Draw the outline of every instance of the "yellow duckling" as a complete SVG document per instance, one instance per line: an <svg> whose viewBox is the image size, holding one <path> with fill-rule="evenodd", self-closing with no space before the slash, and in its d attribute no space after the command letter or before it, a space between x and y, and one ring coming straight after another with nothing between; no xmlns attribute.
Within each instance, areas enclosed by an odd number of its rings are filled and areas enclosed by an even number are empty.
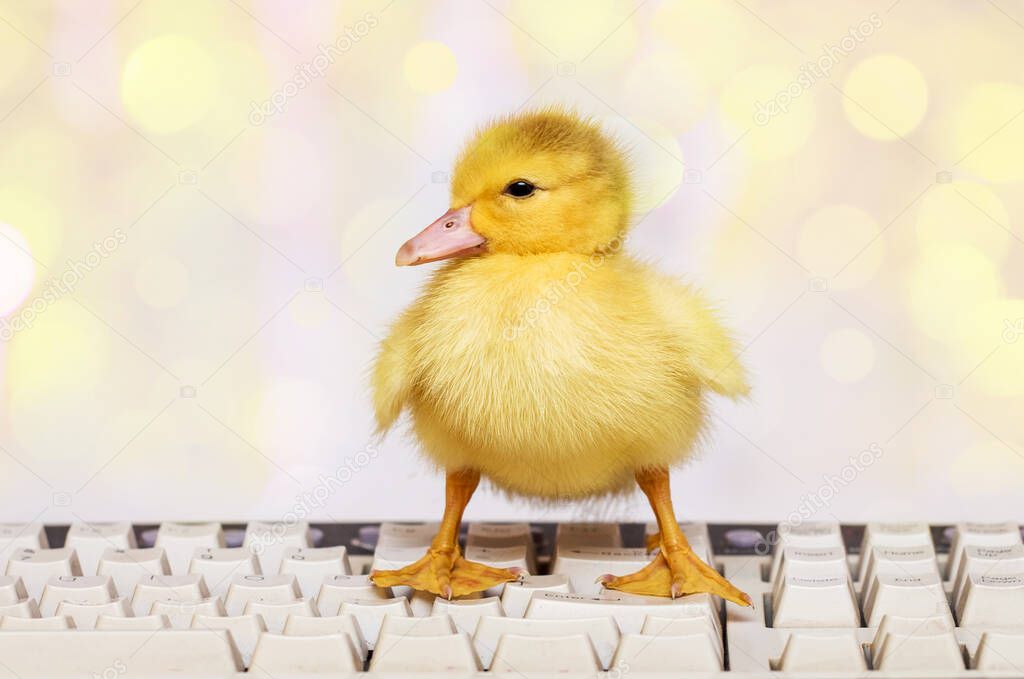
<svg viewBox="0 0 1024 679"><path fill-rule="evenodd" d="M651 564L633 575L602 578L606 588L665 597L707 591L746 606L751 599L694 555L675 518L669 487L669 467L689 457L705 425L708 391L735 397L749 392L735 346L697 291L619 252L631 215L630 173L623 152L593 122L556 108L506 117L479 132L460 156L453 175L451 210L401 247L395 260L399 266L451 259L435 273L417 301L402 314L383 343L373 376L374 402L379 431L386 431L406 408L424 453L447 471L446 502L441 527L425 557L405 568L371 574L378 586L404 585L448 597L475 592L516 578L518 573L465 560L457 544L460 519L482 475L511 494L546 499L571 499L620 492L637 483L649 499L660 528L659 552Z"/></svg>

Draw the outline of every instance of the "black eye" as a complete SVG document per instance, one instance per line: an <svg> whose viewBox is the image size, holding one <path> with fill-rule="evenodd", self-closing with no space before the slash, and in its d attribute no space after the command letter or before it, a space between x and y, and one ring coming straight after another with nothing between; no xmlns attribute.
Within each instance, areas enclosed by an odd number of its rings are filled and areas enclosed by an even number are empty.
<svg viewBox="0 0 1024 679"><path fill-rule="evenodd" d="M518 180L509 184L505 189L504 193L511 196L519 198L527 197L533 194L536 188L534 185L524 180Z"/></svg>

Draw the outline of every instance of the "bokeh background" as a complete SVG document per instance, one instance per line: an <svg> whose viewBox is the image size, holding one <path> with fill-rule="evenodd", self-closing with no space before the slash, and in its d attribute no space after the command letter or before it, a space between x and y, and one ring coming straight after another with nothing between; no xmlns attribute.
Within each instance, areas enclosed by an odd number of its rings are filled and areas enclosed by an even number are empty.
<svg viewBox="0 0 1024 679"><path fill-rule="evenodd" d="M880 517L1024 519L1024 6L1019 2L900 0L816 3L757 0L415 1L164 0L21 2L0 2L0 490L4 520L272 519L291 514L341 520L435 518L443 484L400 432L374 442L365 376L378 340L431 271L393 267L396 247L446 209L450 164L467 134L494 115L559 102L599 118L632 149L642 193L630 250L706 289L737 333L755 388L748 403L717 403L710 441L698 460L676 474L676 501L684 519L778 521L795 513L851 521ZM641 499L609 504L533 508L485 491L471 505L470 519L648 517Z"/></svg>

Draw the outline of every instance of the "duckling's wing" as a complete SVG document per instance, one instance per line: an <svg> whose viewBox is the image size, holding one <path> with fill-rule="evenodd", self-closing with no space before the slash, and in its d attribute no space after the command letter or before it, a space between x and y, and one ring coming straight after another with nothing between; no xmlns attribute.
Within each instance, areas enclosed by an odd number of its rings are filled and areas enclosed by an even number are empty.
<svg viewBox="0 0 1024 679"><path fill-rule="evenodd" d="M678 338L686 366L707 387L720 394L734 398L747 395L750 390L735 342L718 319L713 308L697 290L675 279L650 271L650 293L656 309L661 313L663 320Z"/></svg>
<svg viewBox="0 0 1024 679"><path fill-rule="evenodd" d="M374 407L378 433L384 433L392 426L408 403L411 392L411 382L409 371L411 356L412 333L417 323L417 319L414 306L404 312L392 327L388 335L381 343L371 378Z"/></svg>

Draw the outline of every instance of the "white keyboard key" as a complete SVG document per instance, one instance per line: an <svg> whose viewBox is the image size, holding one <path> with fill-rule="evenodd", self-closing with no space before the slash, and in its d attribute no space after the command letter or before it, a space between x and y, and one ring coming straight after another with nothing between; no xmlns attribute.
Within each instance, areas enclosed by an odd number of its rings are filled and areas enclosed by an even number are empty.
<svg viewBox="0 0 1024 679"><path fill-rule="evenodd" d="M992 548L969 545L964 549L953 583L953 601L959 610L961 604L960 597L968 573L974 573L978 575L1011 575L1024 573L1024 545L1017 545Z"/></svg>
<svg viewBox="0 0 1024 679"><path fill-rule="evenodd" d="M876 585L864 603L864 614L867 626L876 627L885 614L907 617L926 617L938 615L952 618L946 595L941 580L936 574L903 576L882 574L877 577Z"/></svg>
<svg viewBox="0 0 1024 679"><path fill-rule="evenodd" d="M783 580L777 589L778 593L773 599L773 626L780 628L807 627L847 627L854 628L860 626L860 613L856 603L856 598L849 576L789 577Z"/></svg>
<svg viewBox="0 0 1024 679"><path fill-rule="evenodd" d="M29 597L39 599L48 580L54 576L73 576L82 574L77 558L73 550L63 549L21 549L10 554L5 575L20 577Z"/></svg>
<svg viewBox="0 0 1024 679"><path fill-rule="evenodd" d="M313 548L301 548L294 547L284 550L280 563L279 574L294 574L303 597L315 598L326 578L336 575L351 575L351 569L345 547Z"/></svg>
<svg viewBox="0 0 1024 679"><path fill-rule="evenodd" d="M602 667L592 644L587 636L582 634L554 637L541 637L506 634L501 637L496 648L490 671L494 673L548 673L569 672L593 675L601 671Z"/></svg>
<svg viewBox="0 0 1024 679"><path fill-rule="evenodd" d="M958 524L953 536L945 575L947 579L952 579L956 574L959 568L959 564L966 546L987 547L993 548L1008 547L1022 544L1022 537L1020 529L1016 524L1011 522L993 523L976 523L968 522Z"/></svg>
<svg viewBox="0 0 1024 679"><path fill-rule="evenodd" d="M0 578L0 605L14 604L29 597L23 583L18 576L10 576L2 575Z"/></svg>
<svg viewBox="0 0 1024 679"><path fill-rule="evenodd" d="M560 547L556 553L552 573L567 575L574 593L595 595L601 592L604 586L598 580L603 574L610 574L619 576L629 574L644 568L653 558L643 549L576 547L564 548Z"/></svg>
<svg viewBox="0 0 1024 679"><path fill-rule="evenodd" d="M50 548L43 524L38 523L18 524L10 524L2 523L0 527L0 572L3 572L11 554L22 549L40 550Z"/></svg>
<svg viewBox="0 0 1024 679"><path fill-rule="evenodd" d="M18 617L6 616L0 617L0 630L5 631L15 630L26 631L47 631L77 629L75 623L70 617L62 616L38 617Z"/></svg>
<svg viewBox="0 0 1024 679"><path fill-rule="evenodd" d="M440 524L436 522L422 523L393 523L385 522L380 525L377 549L386 548L421 548L425 550L429 545L440 528Z"/></svg>
<svg viewBox="0 0 1024 679"><path fill-rule="evenodd" d="M456 631L464 633L472 637L475 631L479 619L484 616L501 617L505 615L500 600L496 597L460 600L448 600L438 596L434 601L431 615L449 615L456 627Z"/></svg>
<svg viewBox="0 0 1024 679"><path fill-rule="evenodd" d="M242 665L249 667L260 635L266 632L266 628L261 617L257 615L223 616L217 616L195 615L189 629L213 631L221 630L228 631L241 657Z"/></svg>
<svg viewBox="0 0 1024 679"><path fill-rule="evenodd" d="M170 568L164 550L160 548L145 548L139 549L116 550L112 549L106 550L100 558L97 568L97 575L110 575L117 591L120 596L131 596L136 586L143 578L153 575L170 575Z"/></svg>
<svg viewBox="0 0 1024 679"><path fill-rule="evenodd" d="M164 615L153 615L134 617L129 617L105 615L99 615L95 621L95 629L101 631L105 630L110 631L152 631L168 629L174 629L168 617Z"/></svg>
<svg viewBox="0 0 1024 679"><path fill-rule="evenodd" d="M395 596L390 587L378 588L364 575L343 575L328 577L322 584L316 598L317 607L322 616L331 616L336 615L344 602L351 602L365 600L389 600Z"/></svg>
<svg viewBox="0 0 1024 679"><path fill-rule="evenodd" d="M234 576L231 580L224 602L228 615L240 615L250 601L257 601L275 603L285 603L297 601L301 596L297 583L293 575L255 575L251 574Z"/></svg>
<svg viewBox="0 0 1024 679"><path fill-rule="evenodd" d="M136 615L149 615L154 602L163 601L179 603L188 602L199 602L208 597L209 593L200 575L149 575L142 578L136 586L131 599L132 607Z"/></svg>
<svg viewBox="0 0 1024 679"><path fill-rule="evenodd" d="M532 569L526 546L494 547L467 546L464 557L468 560L485 564L497 568L506 568L517 569L529 573Z"/></svg>
<svg viewBox="0 0 1024 679"><path fill-rule="evenodd" d="M501 602L505 615L512 617L523 617L531 597L537 592L547 591L561 593L572 593L568 576L563 574L554 574L556 575L528 576L521 581L507 583L501 595Z"/></svg>
<svg viewBox="0 0 1024 679"><path fill-rule="evenodd" d="M308 522L285 523L252 522L247 525L243 547L258 557L262 573L277 574L284 554L288 550L296 548L313 548L313 542Z"/></svg>
<svg viewBox="0 0 1024 679"><path fill-rule="evenodd" d="M499 548L521 546L528 547L532 546L533 542L531 529L529 523L513 523L509 524L473 522L469 524L467 531L467 546Z"/></svg>
<svg viewBox="0 0 1024 679"><path fill-rule="evenodd" d="M878 657L881 652L881 643L890 633L902 636L908 636L916 634L931 635L954 630L953 620L947 616L941 615L921 617L910 617L894 615L884 615L879 623L874 636L870 644L870 649L872 657Z"/></svg>
<svg viewBox="0 0 1024 679"><path fill-rule="evenodd" d="M382 622L385 616L412 617L412 612L408 600L404 597L398 597L391 599L382 599L351 601L346 601L342 603L339 611L340 615L351 615L357 622L369 649L373 650L378 638Z"/></svg>
<svg viewBox="0 0 1024 679"><path fill-rule="evenodd" d="M596 596L542 592L532 598L526 612L525 618L560 619L585 618L605 616L613 617L622 633L640 633L646 616L667 617L692 617L695 611L705 611L712 606L710 595L704 594L689 595L675 599L606 593Z"/></svg>
<svg viewBox="0 0 1024 679"><path fill-rule="evenodd" d="M263 601L251 601L245 606L244 615L259 614L263 619L268 631L275 634L282 634L286 619L290 616L316 616L317 612L312 602L307 599L300 599L292 602L274 603Z"/></svg>
<svg viewBox="0 0 1024 679"><path fill-rule="evenodd" d="M628 667L630 672L661 672L671 667L672 671L693 671L718 672L723 669L722 658L706 634L698 633L681 636L668 636L636 634L627 634L623 636L613 661L612 667Z"/></svg>
<svg viewBox="0 0 1024 679"><path fill-rule="evenodd" d="M933 547L929 545L915 547L888 547L874 548L868 558L868 563L862 583L861 601L865 601L871 596L877 583L878 576L882 574L898 576L925 575L929 576L934 575L939 577L939 570L935 552Z"/></svg>
<svg viewBox="0 0 1024 679"><path fill-rule="evenodd" d="M37 602L34 598L28 598L14 604L0 605L0 617L29 617L36 618L40 617L40 613Z"/></svg>
<svg viewBox="0 0 1024 679"><path fill-rule="evenodd" d="M609 616L587 618L557 619L484 617L479 620L473 639L476 650L485 669L491 666L495 650L501 638L506 635L513 635L546 638L580 635L586 635L590 640L603 667L608 667L620 640L620 633L616 622Z"/></svg>
<svg viewBox="0 0 1024 679"><path fill-rule="evenodd" d="M1024 573L1001 575L984 575L969 573L964 584L958 612L959 625L1024 626Z"/></svg>
<svg viewBox="0 0 1024 679"><path fill-rule="evenodd" d="M288 636L271 633L261 635L251 661L250 673L262 677L322 675L361 672L363 663L358 657L348 638L341 634L318 636Z"/></svg>
<svg viewBox="0 0 1024 679"><path fill-rule="evenodd" d="M965 669L961 648L953 631L924 634L919 632L909 634L887 633L876 645L879 650L873 657L873 666L875 670L888 671L948 671Z"/></svg>
<svg viewBox="0 0 1024 679"><path fill-rule="evenodd" d="M787 547L796 547L810 549L839 549L845 552L845 545L838 522L812 522L808 521L797 524L782 523L778 525L774 532L774 536L776 541L770 571L769 581L777 582L782 554Z"/></svg>
<svg viewBox="0 0 1024 679"><path fill-rule="evenodd" d="M556 537L556 550L582 548L600 548L616 549L622 547L621 531L617 523L562 523L558 525Z"/></svg>
<svg viewBox="0 0 1024 679"><path fill-rule="evenodd" d="M850 572L846 558L845 551L835 548L817 548L785 547L782 552L776 580L773 584L773 596L778 597L780 588L787 577L807 578L834 577L850 577Z"/></svg>
<svg viewBox="0 0 1024 679"><path fill-rule="evenodd" d="M694 617L663 618L655 616L646 616L640 633L645 636L668 637L689 637L693 635L705 635L716 651L721 666L724 661L724 650L719 621L710 619L707 615L695 612Z"/></svg>
<svg viewBox="0 0 1024 679"><path fill-rule="evenodd" d="M795 632L789 635L776 669L786 672L866 672L868 668L862 647L853 630L819 634L804 632Z"/></svg>
<svg viewBox="0 0 1024 679"><path fill-rule="evenodd" d="M373 672L411 673L416 672L469 672L478 671L480 667L469 638L463 634L448 634L439 636L404 636L382 635L370 660L369 670Z"/></svg>
<svg viewBox="0 0 1024 679"><path fill-rule="evenodd" d="M993 671L1020 672L1024 665L1024 631L1013 632L1007 631L989 631L982 634L977 650L971 661L971 668L982 671Z"/></svg>
<svg viewBox="0 0 1024 679"><path fill-rule="evenodd" d="M204 548L196 551L189 563L188 573L202 575L210 593L216 596L224 596L234 578L247 575L260 575L261 571L255 555L243 548Z"/></svg>
<svg viewBox="0 0 1024 679"><path fill-rule="evenodd" d="M56 608L55 615L69 617L74 620L77 629L93 629L99 616L109 616L128 617L132 615L131 606L126 598L119 598L106 602L100 602L90 603L66 600L61 601Z"/></svg>
<svg viewBox="0 0 1024 679"><path fill-rule="evenodd" d="M135 549L137 545L132 525L126 521L116 523L76 523L71 525L65 539L64 547L74 549L77 554L83 574L88 576L97 574L97 567L100 559L107 549Z"/></svg>
<svg viewBox="0 0 1024 679"><path fill-rule="evenodd" d="M191 560L197 548L214 548L225 547L224 533L219 523L201 523L197 524L166 522L160 525L155 541L154 547L162 547L165 551L172 574L186 574Z"/></svg>
<svg viewBox="0 0 1024 679"><path fill-rule="evenodd" d="M868 558L873 548L878 547L900 547L909 548L930 546L934 547L929 526L922 522L872 522L866 526L860 549L860 557L857 572L857 579L863 582L865 574Z"/></svg>
<svg viewBox="0 0 1024 679"><path fill-rule="evenodd" d="M379 638L387 636L398 637L409 635L414 636L440 636L458 633L450 616L441 614L423 617L385 616L381 624Z"/></svg>
<svg viewBox="0 0 1024 679"><path fill-rule="evenodd" d="M149 610L150 615L166 617L169 621L172 628L179 629L189 629L194 615L217 616L226 616L227 614L221 599L217 597L208 597L195 601L178 601L158 600L153 602Z"/></svg>
<svg viewBox="0 0 1024 679"><path fill-rule="evenodd" d="M109 603L118 597L111 579L107 576L65 576L53 576L45 583L39 604L41 613L45 616L54 615L59 604L65 600L76 603L91 604Z"/></svg>
<svg viewBox="0 0 1024 679"><path fill-rule="evenodd" d="M57 678L86 677L110 667L115 673L143 677L171 676L192 677L230 677L243 669L227 633L166 630L155 633L144 633L137 631L89 631L65 630L44 633L11 631L0 634L0 658L4 659L1 669L14 676L29 679L38 677Z"/></svg>
<svg viewBox="0 0 1024 679"><path fill-rule="evenodd" d="M361 661L365 661L368 655L368 650L366 642L356 620L350 615L322 617L291 616L286 620L283 632L285 635L298 636L318 636L340 634L347 636L355 649Z"/></svg>

